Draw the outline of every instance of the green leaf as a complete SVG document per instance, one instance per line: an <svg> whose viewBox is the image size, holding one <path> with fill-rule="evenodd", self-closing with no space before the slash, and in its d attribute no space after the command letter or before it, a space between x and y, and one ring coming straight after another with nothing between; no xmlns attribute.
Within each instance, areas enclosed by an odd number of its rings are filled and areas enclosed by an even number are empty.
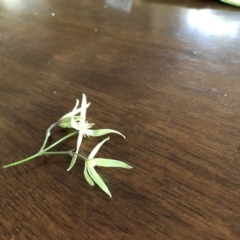
<svg viewBox="0 0 240 240"><path fill-rule="evenodd" d="M88 158L89 159L95 158L94 157L97 153L102 145L111 138L109 137L105 139L101 142L97 144L91 152Z"/></svg>
<svg viewBox="0 0 240 240"><path fill-rule="evenodd" d="M94 181L105 193L109 195L110 199L112 196L108 188L104 182L95 170L95 169L90 167L86 169L88 169L88 172L90 176Z"/></svg>
<svg viewBox="0 0 240 240"><path fill-rule="evenodd" d="M76 151L75 154L78 154L80 147L80 146L82 142L83 136L80 132L78 136ZM70 171L75 164L75 163L77 159L77 155L74 155L71 161L69 168L68 167L67 171Z"/></svg>
<svg viewBox="0 0 240 240"><path fill-rule="evenodd" d="M121 161L112 159L98 158L94 158L93 160L95 161L95 165L97 166L106 167L118 167L123 168L130 169L133 167Z"/></svg>
<svg viewBox="0 0 240 240"><path fill-rule="evenodd" d="M90 177L87 171L87 167L85 162L84 174L85 178L90 185L93 186L94 186L94 183Z"/></svg>
<svg viewBox="0 0 240 240"><path fill-rule="evenodd" d="M75 163L77 159L77 155L74 155L71 161L69 168L68 167L67 171L70 171L75 164Z"/></svg>
<svg viewBox="0 0 240 240"><path fill-rule="evenodd" d="M88 130L87 129L86 134L90 136L96 137L112 133L118 134L122 136L124 138L126 138L124 135L117 131L110 129L99 129L95 130Z"/></svg>
<svg viewBox="0 0 240 240"><path fill-rule="evenodd" d="M223 2L236 6L240 7L240 0L220 0Z"/></svg>

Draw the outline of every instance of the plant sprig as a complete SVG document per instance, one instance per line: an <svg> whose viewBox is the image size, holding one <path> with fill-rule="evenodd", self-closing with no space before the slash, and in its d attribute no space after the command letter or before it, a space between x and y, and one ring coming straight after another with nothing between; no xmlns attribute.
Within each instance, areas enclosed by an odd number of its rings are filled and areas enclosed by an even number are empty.
<svg viewBox="0 0 240 240"><path fill-rule="evenodd" d="M11 167L27 162L40 156L53 155L68 155L72 157L69 167L66 171L70 171L76 163L76 160L80 158L85 161L84 176L87 182L92 186L96 183L105 193L112 197L111 193L106 185L94 168L95 166L106 167L118 167L122 168L131 169L131 166L121 161L113 159L95 158L95 156L103 144L111 138L109 137L105 138L105 139L95 146L87 158L79 153L83 138L91 136L93 137L97 137L105 135L112 133L118 134L125 138L125 136L119 132L115 130L111 129L92 129L95 123L89 123L86 120L86 113L87 109L90 105L90 103L87 103L86 95L84 93L83 95L80 109L78 108L79 104L79 99L76 100L76 104L72 111L68 113L63 116L55 123L54 123L47 129L44 141L39 151L36 153L28 157L12 163L3 166L3 168L7 168ZM69 128L75 131L66 135L49 146L47 146L48 139L51 135L51 131L55 126L59 126L63 128ZM78 134L76 146L76 150L62 151L49 151L54 147L65 140Z"/></svg>

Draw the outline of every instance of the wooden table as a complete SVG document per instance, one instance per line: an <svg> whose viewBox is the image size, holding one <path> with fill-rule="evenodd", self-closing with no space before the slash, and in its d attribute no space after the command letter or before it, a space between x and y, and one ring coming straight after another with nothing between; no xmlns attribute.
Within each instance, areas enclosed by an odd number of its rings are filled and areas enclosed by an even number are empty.
<svg viewBox="0 0 240 240"><path fill-rule="evenodd" d="M1 166L34 154L38 151L44 139L46 129L74 107L77 97L80 101L84 92L91 104L87 112L87 121L96 123L94 128L114 128L126 135L126 140L111 133L111 140L104 144L97 156L122 160L133 166L132 170L113 168L96 168L114 196L111 200L98 186L91 187L86 181L83 174L84 162L79 159L71 171L67 171L71 157L64 155L37 158L22 165L0 170L0 239L7 240L41 239L134 240L148 239L165 240L209 239L227 240L240 239L240 46L240 13L238 8L216 1L144 1L118 0L94 1L88 0L18 1L2 0L0 4L0 140ZM96 144L105 138L85 138L79 152L86 157ZM76 149L76 137L59 145L56 150ZM66 130L54 128L50 141L55 141L66 134Z"/></svg>

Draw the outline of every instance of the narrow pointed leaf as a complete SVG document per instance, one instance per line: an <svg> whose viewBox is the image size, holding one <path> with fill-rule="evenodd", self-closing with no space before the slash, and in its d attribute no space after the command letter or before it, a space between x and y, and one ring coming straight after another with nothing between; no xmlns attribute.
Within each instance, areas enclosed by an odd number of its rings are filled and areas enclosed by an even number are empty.
<svg viewBox="0 0 240 240"><path fill-rule="evenodd" d="M220 0L223 2L233 5L240 7L240 1L238 0Z"/></svg>
<svg viewBox="0 0 240 240"><path fill-rule="evenodd" d="M90 177L87 171L86 163L85 162L84 175L86 180L92 187L94 184L94 183Z"/></svg>
<svg viewBox="0 0 240 240"><path fill-rule="evenodd" d="M88 171L90 176L94 181L105 193L109 195L110 199L112 196L108 188L104 182L95 170L95 169L90 167L89 169L88 167Z"/></svg>
<svg viewBox="0 0 240 240"><path fill-rule="evenodd" d="M98 158L94 158L93 160L95 161L95 165L97 166L106 167L118 167L123 168L130 169L133 167L121 161L112 159Z"/></svg>
<svg viewBox="0 0 240 240"><path fill-rule="evenodd" d="M119 132L111 129L99 129L95 130L88 130L86 131L87 135L91 136L96 137L112 133L118 134L122 136L124 139L125 137L125 136Z"/></svg>
<svg viewBox="0 0 240 240"><path fill-rule="evenodd" d="M70 171L75 164L77 159L77 155L74 155L71 161L69 168L68 167L67 171Z"/></svg>
<svg viewBox="0 0 240 240"><path fill-rule="evenodd" d="M81 133L79 133L77 143L76 152L75 153L77 154L79 151L83 136ZM76 160L77 160L77 156L78 155L74 155L71 161L69 168L68 167L67 171L70 171L75 164Z"/></svg>
<svg viewBox="0 0 240 240"><path fill-rule="evenodd" d="M111 138L109 137L105 139L101 142L96 145L90 154L88 158L89 159L95 158L94 157L97 153L103 144Z"/></svg>

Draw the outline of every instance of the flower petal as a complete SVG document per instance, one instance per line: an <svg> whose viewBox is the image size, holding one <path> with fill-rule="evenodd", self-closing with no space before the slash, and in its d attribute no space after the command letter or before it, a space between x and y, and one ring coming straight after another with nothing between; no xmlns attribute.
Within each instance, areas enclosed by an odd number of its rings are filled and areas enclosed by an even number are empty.
<svg viewBox="0 0 240 240"><path fill-rule="evenodd" d="M87 171L87 167L85 162L84 175L86 180L92 187L94 184L94 183L90 177Z"/></svg>
<svg viewBox="0 0 240 240"><path fill-rule="evenodd" d="M94 158L93 160L95 161L95 165L97 166L106 167L117 167L130 169L133 167L121 161L112 159L98 158Z"/></svg>
<svg viewBox="0 0 240 240"><path fill-rule="evenodd" d="M69 113L64 115L63 117L72 117L70 116L75 115L74 112L74 110L75 112L79 104L79 100L77 99L76 98L76 103L74 109L70 112ZM81 109L80 107L79 109Z"/></svg>
<svg viewBox="0 0 240 240"><path fill-rule="evenodd" d="M86 106L85 108L83 107L87 105L87 101L86 96L87 95L83 94L81 106L82 110L80 113L80 117L84 119L80 119L80 123L84 124L85 123L86 111Z"/></svg>
<svg viewBox="0 0 240 240"><path fill-rule="evenodd" d="M88 104L87 102L85 106L81 106L81 108L76 109L74 112L70 112L74 115L75 115L79 113L84 109L87 109L90 105L92 103L89 102Z"/></svg>
<svg viewBox="0 0 240 240"><path fill-rule="evenodd" d="M82 142L83 136L83 135L80 131L79 133L77 143L76 152L74 153L78 153L79 151L80 146Z"/></svg>
<svg viewBox="0 0 240 240"><path fill-rule="evenodd" d="M76 98L76 103L74 109L70 112L69 113L64 115L62 118L58 120L58 125L65 128L65 127L69 127L69 123L73 122L72 121L72 119L74 116L73 112L76 110L79 104L79 100L77 99ZM73 124L70 124L70 128L72 125Z"/></svg>
<svg viewBox="0 0 240 240"><path fill-rule="evenodd" d="M75 120L73 116L71 119L70 125L72 129L73 127L75 130L79 130L79 125Z"/></svg>
<svg viewBox="0 0 240 240"><path fill-rule="evenodd" d="M88 171L90 176L99 187L107 194L108 194L111 199L112 196L108 188L104 182L98 174L95 169L90 167L89 169L88 167Z"/></svg>
<svg viewBox="0 0 240 240"><path fill-rule="evenodd" d="M70 112L61 117L61 119L69 117L69 118L73 115L79 114L82 110L82 109L87 108L89 107L91 103L90 102L86 104L86 105L79 108L76 108L73 112L73 110ZM80 100L76 99L78 102L79 104L79 101Z"/></svg>
<svg viewBox="0 0 240 240"><path fill-rule="evenodd" d="M97 144L91 152L88 158L89 159L95 158L94 157L97 153L100 148L104 143L110 139L110 137L109 137L105 139L101 142Z"/></svg>
<svg viewBox="0 0 240 240"><path fill-rule="evenodd" d="M75 115L71 115L71 124L72 128L73 128L77 130L79 130L79 126L77 122L75 121L74 116ZM79 103L79 101L77 98L76 103L76 104L72 112L74 112L76 109Z"/></svg>
<svg viewBox="0 0 240 240"><path fill-rule="evenodd" d="M104 135L111 133L115 133L120 135L124 138L126 138L124 135L117 131L110 129L98 129L96 130L88 130L87 129L86 134L90 136L96 137Z"/></svg>
<svg viewBox="0 0 240 240"><path fill-rule="evenodd" d="M61 127L66 128L75 128L76 130L76 126L73 122L74 126L74 127L72 126L71 121L71 120L74 115L74 120L77 121L79 121L81 118L83 123L85 120L86 113L86 109L90 106L91 103L87 103L85 94L83 94L83 100L80 108L77 108L79 104L79 100L77 98L76 100L76 104L73 110L70 112L61 117L58 121L58 125ZM83 111L83 113L82 113L84 117L76 116L75 115L80 113L81 112Z"/></svg>

